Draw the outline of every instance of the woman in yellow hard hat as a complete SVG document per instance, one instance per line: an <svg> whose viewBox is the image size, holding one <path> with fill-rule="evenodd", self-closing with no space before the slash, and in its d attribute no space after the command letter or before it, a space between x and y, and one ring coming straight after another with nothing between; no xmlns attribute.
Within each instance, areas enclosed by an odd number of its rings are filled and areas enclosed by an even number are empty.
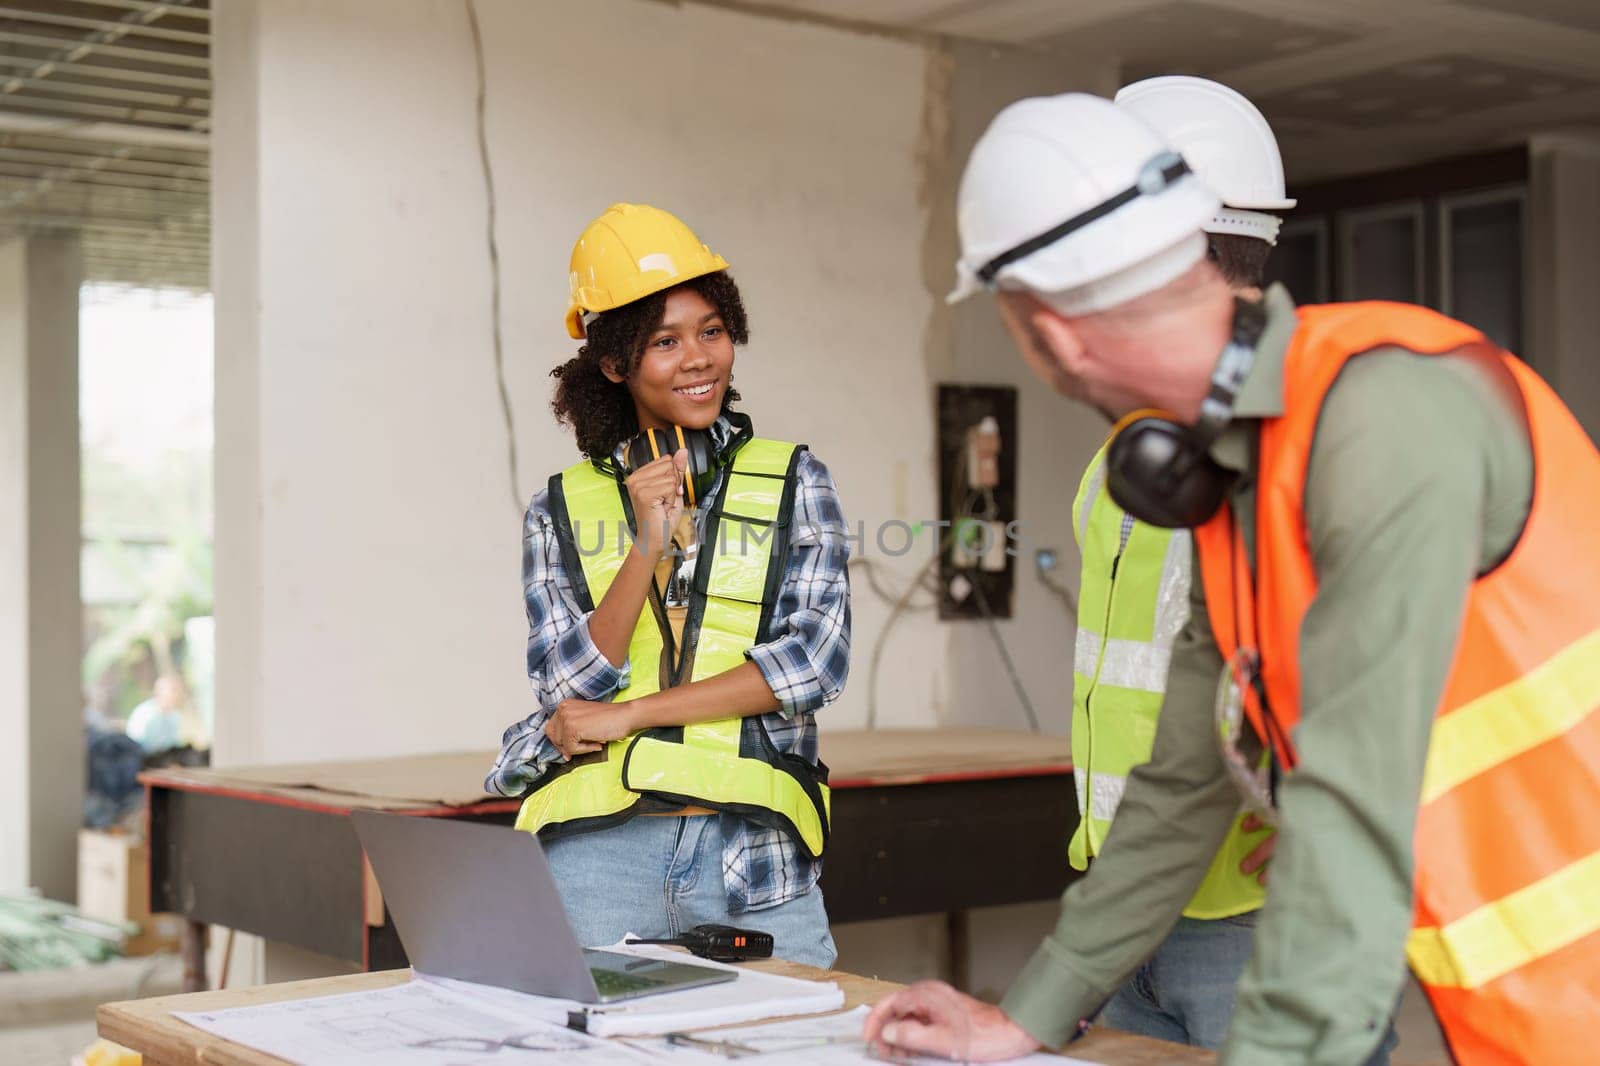
<svg viewBox="0 0 1600 1066"><path fill-rule="evenodd" d="M749 338L745 307L725 262L667 211L619 203L588 225L573 251L567 331L585 344L555 371L554 414L573 430L584 460L554 475L529 506L524 532L523 592L530 625L527 665L538 707L506 731L487 789L525 799L516 825L541 837L574 928L585 945L609 945L628 933L667 937L704 923L733 924L772 933L777 956L826 967L836 956L817 882L829 826L827 770L818 760L814 713L837 697L848 673L850 626L847 529L827 469L805 447L756 437L731 385L735 350Z"/></svg>

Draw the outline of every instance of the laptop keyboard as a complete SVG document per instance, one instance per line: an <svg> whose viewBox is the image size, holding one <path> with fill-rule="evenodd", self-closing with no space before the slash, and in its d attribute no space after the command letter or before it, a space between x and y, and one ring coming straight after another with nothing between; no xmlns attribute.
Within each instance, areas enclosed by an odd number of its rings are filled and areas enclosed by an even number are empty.
<svg viewBox="0 0 1600 1066"><path fill-rule="evenodd" d="M660 981L650 977L598 968L594 968L590 971L597 990L603 996L614 996L643 991L660 987Z"/></svg>

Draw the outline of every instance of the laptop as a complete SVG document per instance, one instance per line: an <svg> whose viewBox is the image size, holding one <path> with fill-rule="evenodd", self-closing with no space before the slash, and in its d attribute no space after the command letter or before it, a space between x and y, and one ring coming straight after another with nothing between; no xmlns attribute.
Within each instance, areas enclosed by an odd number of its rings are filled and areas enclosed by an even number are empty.
<svg viewBox="0 0 1600 1066"><path fill-rule="evenodd" d="M578 944L537 836L507 827L436 818L352 810L351 818L408 956L417 972L591 1004L605 1003L734 980L734 971L584 948Z"/></svg>

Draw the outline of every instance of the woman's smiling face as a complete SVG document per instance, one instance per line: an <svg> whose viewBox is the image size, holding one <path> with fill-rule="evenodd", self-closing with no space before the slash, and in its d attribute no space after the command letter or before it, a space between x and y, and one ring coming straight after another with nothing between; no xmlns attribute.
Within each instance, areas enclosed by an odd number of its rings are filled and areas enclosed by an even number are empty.
<svg viewBox="0 0 1600 1066"><path fill-rule="evenodd" d="M681 286L668 292L661 324L647 337L635 371L626 377L615 373L615 367L603 368L607 378L615 382L625 381L635 404L640 429L665 428L675 425L696 429L707 429L720 414L730 381L735 347L720 313L712 303L690 286Z"/></svg>

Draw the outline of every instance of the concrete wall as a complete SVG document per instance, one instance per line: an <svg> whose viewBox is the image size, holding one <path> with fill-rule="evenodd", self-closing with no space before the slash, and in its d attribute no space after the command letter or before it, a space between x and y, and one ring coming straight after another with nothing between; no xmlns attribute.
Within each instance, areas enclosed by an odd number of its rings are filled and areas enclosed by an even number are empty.
<svg viewBox="0 0 1600 1066"><path fill-rule="evenodd" d="M672 206L733 263L750 305L754 339L739 361L737 380L762 431L808 439L833 469L851 519L931 518L933 502L932 384L942 379L1023 383L1022 510L1046 542L1063 543L1074 468L1100 428L1026 379L985 300L949 313L941 304L955 250L949 205L967 146L999 105L1031 91L1110 86L1111 70L1011 52L956 50L701 7L601 0L570 19L509 0L480 5L487 48L489 140L499 198L506 360L521 468L513 503L491 359L485 202L472 120L476 82L462 6L433 0L389 4L380 20L360 1L220 4L217 122L218 466L219 762L270 761L485 746L528 708L520 662L523 627L516 582L521 503L575 452L547 414L548 369L573 349L561 330L567 249L583 220L627 196ZM885 725L985 720L977 699L927 652L980 632L916 617L899 626L882 677ZM1070 643L1063 611L1023 577L1022 655ZM886 609L864 590L857 597L858 677L827 721L858 725L865 710L864 662ZM1041 702L1059 681L1040 663L1026 673ZM698 50L716 55L709 63L665 61ZM884 562L910 574L913 558Z"/></svg>
<svg viewBox="0 0 1600 1066"><path fill-rule="evenodd" d="M945 310L954 257L953 194L968 148L996 109L1024 94L1114 87L1112 64L858 33L691 4L591 0L579 9L507 0L479 0L487 71L488 140L498 200L505 359L520 470L512 492L492 359L486 204L474 123L476 69L464 6L444 0L392 0L378 18L362 0L220 0L217 6L216 170L218 763L241 764L493 747L506 725L532 711L521 662L525 632L518 583L521 508L548 475L576 458L571 439L548 416L549 368L574 350L563 329L567 254L582 224L617 199L653 201L678 213L732 263L752 316L752 341L737 363L737 383L761 432L807 440L833 471L852 522L934 517L933 384L943 380L1021 384L1021 515L1041 543L1071 546L1066 514L1077 472L1101 432L1091 416L1045 394L1024 372L985 299ZM878 721L888 725L1023 724L980 625L943 626L923 613L900 620L885 648ZM1018 620L1004 626L1042 716L1064 730L1070 680L1056 668L1072 639L1067 613L1032 581L1030 561L1018 581ZM854 679L823 729L864 723L869 659L889 608L857 580ZM889 953L924 974L938 968L942 924L930 919ZM921 558L882 559L886 583L904 583ZM1032 908L1022 941L1055 910Z"/></svg>
<svg viewBox="0 0 1600 1066"><path fill-rule="evenodd" d="M1054 579L1076 591L1079 561L1072 537L1070 509L1082 471L1109 429L1101 418L1040 384L1018 357L988 298L973 298L954 308L938 305L930 332L929 363L934 378L1012 385L1019 390L1019 440L1005 443L1018 451L1018 519L1025 537L1018 563L1015 616L998 627L1044 729L1065 734L1070 727L1071 675L1064 649L1072 647L1075 623L1066 604L1035 576L1033 549L1057 548L1062 565ZM939 183L939 193L930 205L929 282L949 286L950 270L958 251L954 198L959 175L971 148L998 110L1018 98L1060 91L1062 67L1057 61L1020 63L1017 56L974 45L961 45L951 51L959 74L950 83L948 144L943 156L952 180ZM1008 681L993 640L978 623L949 626L953 689L959 720L975 724L1026 729L1024 712ZM1115 71L1073 67L1078 74L1094 79L1082 87L1108 96L1116 89Z"/></svg>
<svg viewBox="0 0 1600 1066"><path fill-rule="evenodd" d="M1077 89L1111 94L1118 82L1110 64L1066 64L1059 59L972 43L946 42L930 52L924 118L922 197L927 209L922 255L923 287L934 296L925 334L924 356L930 381L1012 385L1019 390L1019 439L1003 442L1018 455L1018 517L1022 531L1012 619L997 624L1042 726L1048 733L1068 733L1071 707L1070 652L1076 625L1066 603L1035 577L1033 548L1056 547L1062 564L1053 579L1076 592L1079 566L1071 532L1070 510L1079 475L1108 428L1096 415L1043 387L1022 364L988 297L976 297L954 307L945 304L959 245L955 222L955 195L969 150L998 110L1019 98ZM1025 730L1028 723L987 627L977 621L940 625L948 699L923 712L914 724L958 723ZM910 981L943 970L950 964L944 917L925 916L836 928L842 968ZM981 910L968 916L968 986L977 994L998 998L1060 912L1054 901ZM914 647L926 637L896 629L889 648ZM862 649L877 633L857 626ZM864 582L857 582L856 603L869 599ZM867 664L864 650L855 657L858 672ZM1064 849L1064 842L1040 841L1040 846ZM893 706L880 695L881 711Z"/></svg>
<svg viewBox="0 0 1600 1066"><path fill-rule="evenodd" d="M1600 204L1593 193L1600 184L1600 137L1548 136L1534 139L1530 146L1528 249L1528 332L1533 365L1549 381L1595 441L1600 439L1600 353L1595 345L1600 333L1600 303L1594 299L1595 278L1600 275Z"/></svg>
<svg viewBox="0 0 1600 1066"><path fill-rule="evenodd" d="M79 583L78 297L82 274L76 237L39 237L0 243L0 739L0 893L36 886L53 899L73 900L76 893L76 830L81 821L84 780Z"/></svg>

